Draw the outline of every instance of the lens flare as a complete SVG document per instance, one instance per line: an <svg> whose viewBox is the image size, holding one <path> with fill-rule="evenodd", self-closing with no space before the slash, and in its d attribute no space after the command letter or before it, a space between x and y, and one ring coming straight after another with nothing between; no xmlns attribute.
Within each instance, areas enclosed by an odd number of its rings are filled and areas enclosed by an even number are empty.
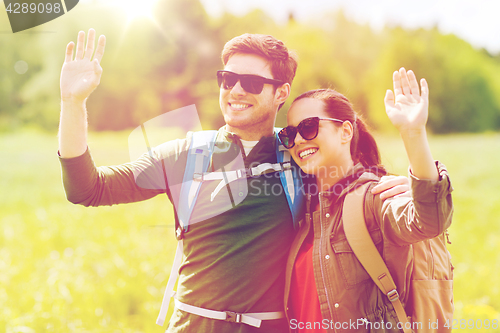
<svg viewBox="0 0 500 333"><path fill-rule="evenodd" d="M113 5L118 7L125 12L129 21L131 21L140 18L147 18L152 20L155 7L158 1L159 0L121 0L119 1L113 1Z"/></svg>

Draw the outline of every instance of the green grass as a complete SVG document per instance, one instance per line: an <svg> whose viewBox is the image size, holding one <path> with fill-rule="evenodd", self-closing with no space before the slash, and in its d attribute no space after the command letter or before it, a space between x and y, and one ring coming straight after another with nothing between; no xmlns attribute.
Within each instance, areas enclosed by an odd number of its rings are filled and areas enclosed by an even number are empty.
<svg viewBox="0 0 500 333"><path fill-rule="evenodd" d="M144 202L110 207L89 208L73 205L66 201L61 181L56 136L31 131L0 135L0 255L0 330L11 333L20 332L164 332L155 323L176 245L171 208L165 195ZM497 174L500 169L500 134L471 135L435 136L430 139L434 157L445 163L451 175L454 191L455 216L450 232L452 243L449 247L455 267L455 319L500 319L500 215L500 178ZM90 146L97 165L112 165L128 161L127 132L90 134ZM377 135L385 165L392 171L406 175L408 165L403 147L398 137Z"/></svg>
<svg viewBox="0 0 500 333"><path fill-rule="evenodd" d="M452 244L448 246L455 267L454 280L455 318L469 320L497 319L499 325L496 331L500 331L500 178L498 174L500 167L500 134L483 134L479 135L461 134L459 135L433 136L429 139L433 156L445 164L449 172L454 189L453 193L454 211L453 223L449 231ZM407 174L408 164L402 142L398 137L378 136L377 138L384 162L390 170L402 174ZM476 330L484 332L485 328ZM459 324L454 327L460 328Z"/></svg>
<svg viewBox="0 0 500 333"><path fill-rule="evenodd" d="M0 332L164 332L155 323L176 245L170 204L166 196L160 196L146 202L110 207L88 208L71 204L67 201L62 187L59 162L57 156L57 140L55 136L30 133L4 135L0 137L1 172L0 215ZM101 165L117 164L128 160L127 133L92 134L90 142L96 163Z"/></svg>

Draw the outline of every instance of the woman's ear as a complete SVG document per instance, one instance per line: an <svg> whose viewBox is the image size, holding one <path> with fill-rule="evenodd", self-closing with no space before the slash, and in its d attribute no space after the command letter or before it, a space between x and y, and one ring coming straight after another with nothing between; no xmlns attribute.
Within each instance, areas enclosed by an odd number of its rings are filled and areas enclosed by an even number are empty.
<svg viewBox="0 0 500 333"><path fill-rule="evenodd" d="M351 139L352 140L354 133L354 129L352 123L349 121L345 121L342 123L341 132L342 130L341 138L341 142L344 143L350 143Z"/></svg>

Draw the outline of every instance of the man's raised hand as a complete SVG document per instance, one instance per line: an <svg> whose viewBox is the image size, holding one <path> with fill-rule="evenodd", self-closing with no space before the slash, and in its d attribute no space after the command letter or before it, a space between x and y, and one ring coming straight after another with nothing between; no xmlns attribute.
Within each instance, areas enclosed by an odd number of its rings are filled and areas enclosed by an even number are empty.
<svg viewBox="0 0 500 333"><path fill-rule="evenodd" d="M372 194L380 194L380 199L384 200L388 198L409 194L410 188L410 183L408 178L403 176L382 176L379 182L372 190Z"/></svg>
<svg viewBox="0 0 500 333"><path fill-rule="evenodd" d="M94 89L99 85L102 72L100 63L104 53L106 39L102 34L99 38L94 57L95 29L89 29L86 48L84 51L85 34L83 31L79 31L76 48L76 55L73 61L73 53L75 45L72 41L67 45L65 59L62 69L60 81L61 99L65 101L81 103L87 99Z"/></svg>

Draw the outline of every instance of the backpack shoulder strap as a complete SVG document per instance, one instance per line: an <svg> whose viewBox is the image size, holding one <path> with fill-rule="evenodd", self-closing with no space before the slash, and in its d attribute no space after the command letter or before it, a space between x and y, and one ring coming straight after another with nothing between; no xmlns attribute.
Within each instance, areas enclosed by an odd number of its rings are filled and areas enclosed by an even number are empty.
<svg viewBox="0 0 500 333"><path fill-rule="evenodd" d="M179 269L182 261L183 249L182 233L188 230L189 220L201 186L201 182L194 180L196 174L202 174L207 171L212 153L217 131L201 131L193 133L192 140L188 152L186 165L180 192L179 207L176 211L176 225L176 235L178 239L178 243L174 259L162 302L159 314L156 323L162 327L169 309L170 298L175 296L174 286L179 274Z"/></svg>
<svg viewBox="0 0 500 333"><path fill-rule="evenodd" d="M179 274L179 269L181 264L183 253L183 241L181 238L178 242L174 259L169 277L162 301L159 314L156 322L158 325L163 326L168 312L169 307L170 299L175 296L174 285L178 278Z"/></svg>
<svg viewBox="0 0 500 333"><path fill-rule="evenodd" d="M210 131L204 131L194 132L187 156L187 160L185 170L181 187L178 208L176 212L178 217L179 223L184 232L188 232L189 220L201 186L201 182L194 180L196 175L201 175L207 171L213 151L214 142L218 131L212 130Z"/></svg>
<svg viewBox="0 0 500 333"><path fill-rule="evenodd" d="M344 201L342 215L344 230L348 242L357 258L368 273L374 282L379 288L389 299L392 303L394 307L399 320L402 324L405 333L411 333L411 325L408 320L397 291L396 286L384 261L374 244L369 233L365 222L364 211L364 205L366 192L370 184L370 182L358 187L353 191L347 194Z"/></svg>
<svg viewBox="0 0 500 333"><path fill-rule="evenodd" d="M275 128L276 142L276 154L278 163L291 163L292 168L280 173L280 179L292 214L293 220L294 228L298 228L298 222L303 216L305 197L302 179L300 175L299 169L292 159L288 149L283 146L277 134L282 128Z"/></svg>

